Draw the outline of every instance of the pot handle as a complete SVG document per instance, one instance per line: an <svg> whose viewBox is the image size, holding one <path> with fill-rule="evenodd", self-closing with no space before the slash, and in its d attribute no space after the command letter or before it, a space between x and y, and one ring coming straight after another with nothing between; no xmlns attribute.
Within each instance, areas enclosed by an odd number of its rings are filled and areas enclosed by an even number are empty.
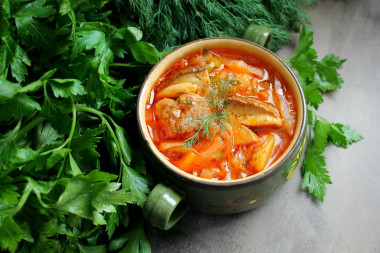
<svg viewBox="0 0 380 253"><path fill-rule="evenodd" d="M272 38L272 29L261 25L251 24L250 24L245 31L243 38L250 41L265 47L269 49L271 48Z"/></svg>
<svg viewBox="0 0 380 253"><path fill-rule="evenodd" d="M143 208L143 212L144 216L148 221L152 225L157 227L163 230L167 230L176 224L178 220L182 218L187 211L188 207L184 200L184 195L161 183L158 183L153 189L149 195Z"/></svg>

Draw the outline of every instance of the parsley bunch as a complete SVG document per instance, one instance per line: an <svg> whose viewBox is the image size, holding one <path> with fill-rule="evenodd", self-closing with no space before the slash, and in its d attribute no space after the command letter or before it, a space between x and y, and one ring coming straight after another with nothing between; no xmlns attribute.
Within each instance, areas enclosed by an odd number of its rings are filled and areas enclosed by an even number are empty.
<svg viewBox="0 0 380 253"><path fill-rule="evenodd" d="M145 74L160 57L159 53L152 44L142 41L142 31L118 15L116 5L106 0L98 1L54 1L44 0L18 1L2 0L0 8L0 175L0 250L28 252L105 252L109 250L122 250L126 252L150 252L150 246L145 234L141 211L149 191L150 179L146 173L144 161L136 150L129 145L134 139L126 134L136 126L127 122L134 117L136 92Z"/></svg>
<svg viewBox="0 0 380 253"><path fill-rule="evenodd" d="M331 143L339 147L346 147L354 142L361 140L363 137L351 129L349 125L344 125L340 123L332 123L320 116L316 111L323 100L323 94L327 92L339 89L343 81L337 69L346 61L332 54L327 55L320 61L317 60L318 56L316 50L310 47L313 45L313 33L308 27L303 27L300 34L298 49L292 57L288 60L291 64L291 67L297 70L299 80L303 89L307 103L307 115L308 139L305 156L302 167L303 178L302 183L302 189L305 189L322 203L324 200L326 185L332 183L326 167L325 156L324 158L323 153L328 143Z"/></svg>

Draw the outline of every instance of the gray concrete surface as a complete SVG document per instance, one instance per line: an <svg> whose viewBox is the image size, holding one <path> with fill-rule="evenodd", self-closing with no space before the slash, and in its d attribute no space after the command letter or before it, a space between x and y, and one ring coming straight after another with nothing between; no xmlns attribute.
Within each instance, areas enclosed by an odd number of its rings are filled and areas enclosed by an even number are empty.
<svg viewBox="0 0 380 253"><path fill-rule="evenodd" d="M215 252L219 253L244 252L380 252L380 139L379 135L380 115L380 0L375 0L351 1L346 2L338 1L318 1L318 6L308 10L314 32L314 42L320 58L329 53L334 53L348 60L340 70L345 83L342 89L325 97L325 101L318 112L331 121L349 124L362 135L365 139L344 150L329 145L325 153L327 165L333 184L327 187L327 195L323 204L313 200L304 192L300 190L301 174L299 170L294 175L269 202L253 211L233 216L213 216L192 212L188 213L180 223L180 227L189 234L189 238L177 237L162 238L151 235L152 249L154 253L165 252ZM296 43L290 43L287 47L278 52L280 57L287 58L294 52Z"/></svg>

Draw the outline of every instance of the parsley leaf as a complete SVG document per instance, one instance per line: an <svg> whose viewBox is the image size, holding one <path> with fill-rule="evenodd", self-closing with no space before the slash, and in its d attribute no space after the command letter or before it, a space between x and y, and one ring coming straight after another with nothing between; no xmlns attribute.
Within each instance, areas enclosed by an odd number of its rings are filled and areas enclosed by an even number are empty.
<svg viewBox="0 0 380 253"><path fill-rule="evenodd" d="M353 130L351 129L349 125L345 125L338 123L332 123L331 125L331 129L328 135L330 140L334 145L347 148L348 146L349 145L362 139L364 138L359 134Z"/></svg>
<svg viewBox="0 0 380 253"><path fill-rule="evenodd" d="M14 207L18 202L20 194L17 192L17 188L15 185L9 184L4 184L4 182L2 182L2 184L0 187L0 204L1 202L0 210L3 210Z"/></svg>
<svg viewBox="0 0 380 253"><path fill-rule="evenodd" d="M328 135L330 131L331 127L329 123L320 120L316 120L314 124L314 140L315 146L318 150L322 150L322 151L326 149L326 147L328 139Z"/></svg>
<svg viewBox="0 0 380 253"><path fill-rule="evenodd" d="M107 225L106 228L108 235L109 240L113 235L116 229L119 225L119 217L117 212L112 212L114 213L111 213L107 216L106 221Z"/></svg>
<svg viewBox="0 0 380 253"><path fill-rule="evenodd" d="M299 80L303 87L307 102L315 108L318 109L319 105L323 102L322 92L323 93L341 88L343 80L337 70L345 61L345 59L340 59L337 55L330 54L324 57L321 61L317 61L317 53L315 49L311 48L313 44L313 31L306 27L303 27L300 34L299 45L297 51L287 60L291 63L291 67L297 70Z"/></svg>
<svg viewBox="0 0 380 253"><path fill-rule="evenodd" d="M0 75L6 75L9 67L10 67L12 75L19 83L25 80L25 77L28 73L26 66L30 66L31 62L25 51L20 47L10 35L8 35L1 37L2 46L1 44L0 49L0 57L1 61L0 68Z"/></svg>
<svg viewBox="0 0 380 253"><path fill-rule="evenodd" d="M318 109L319 105L323 102L323 93L341 88L343 80L337 70L345 61L332 54L325 56L321 61L317 61L317 53L315 49L311 48L313 41L313 33L308 27L303 27L300 34L299 43L299 47L293 56L288 60L293 68L297 70L299 80L302 86L308 106L307 107L307 122L309 135L305 158L303 162L302 169L303 178L302 181L302 189L306 190L321 202L323 202L327 185L332 183L330 179L323 154L329 142L339 147L346 147L354 142L361 140L362 136L354 131L349 126L338 123L331 123L317 114L313 108Z"/></svg>
<svg viewBox="0 0 380 253"><path fill-rule="evenodd" d="M44 1L37 0L37 1L28 4L23 7L17 12L13 15L17 29L17 35L21 38L21 42L24 46L29 47L39 48L44 47L51 49L53 49L55 45L55 34L54 29L33 17L39 17L44 18L49 16L55 13L55 11L51 5L43 7Z"/></svg>
<svg viewBox="0 0 380 253"><path fill-rule="evenodd" d="M304 94L307 102L315 108L318 109L319 105L323 102L323 99L322 94L319 88L319 84L316 82L311 83L311 84L304 86L303 87Z"/></svg>
<svg viewBox="0 0 380 253"><path fill-rule="evenodd" d="M13 163L17 166L19 166L19 167L26 163L30 162L39 157L39 153L36 151L30 148L22 148L24 149L19 149L13 159Z"/></svg>
<svg viewBox="0 0 380 253"><path fill-rule="evenodd" d="M52 126L49 122L43 126L43 127L38 135L37 140L37 151L40 152L48 150L56 147L63 143L63 135L58 133Z"/></svg>
<svg viewBox="0 0 380 253"><path fill-rule="evenodd" d="M121 185L120 183L101 183L103 184L98 184L95 190L94 195L92 202L92 206L99 212L103 212L104 211L110 213L116 213L116 209L114 205L124 205L127 203L134 203L138 200L137 196L130 192L128 192L124 189L118 191Z"/></svg>
<svg viewBox="0 0 380 253"><path fill-rule="evenodd" d="M20 124L21 123L17 124L15 128L6 133L2 135L0 133L0 174L2 170L6 170L11 162L13 157L17 152L17 148L16 144L14 140L16 137L20 127Z"/></svg>
<svg viewBox="0 0 380 253"><path fill-rule="evenodd" d="M137 196L138 196L138 200L137 203L139 206L143 206L145 202L147 197L147 193L149 193L148 182L146 178L141 175L135 170L124 163L122 163L123 174L122 175L122 180L123 188L130 190L131 192Z"/></svg>
<svg viewBox="0 0 380 253"><path fill-rule="evenodd" d="M6 80L4 80L0 78L0 104L3 104L7 102L15 96L18 92L21 87L21 85L17 83L12 83Z"/></svg>
<svg viewBox="0 0 380 253"><path fill-rule="evenodd" d="M18 120L24 118L22 117L28 116L36 111L40 111L41 107L38 102L37 102L28 96L24 94L17 94L10 100L5 104L1 105L0 106L0 121L9 121L12 119Z"/></svg>
<svg viewBox="0 0 380 253"><path fill-rule="evenodd" d="M139 221L132 225L131 230L130 228L129 232L123 234L117 238L111 241L110 246L110 250L121 250L118 252L128 252L145 253L149 253L151 252L151 248L149 243L144 232L144 225L142 219L139 220ZM122 246L125 245L124 247Z"/></svg>
<svg viewBox="0 0 380 253"><path fill-rule="evenodd" d="M309 28L303 27L300 34L299 44L297 49L293 56L289 60L291 67L297 70L300 77L304 79L314 76L315 72L314 66L317 58L317 54L316 50L311 48L313 44L313 33Z"/></svg>
<svg viewBox="0 0 380 253"><path fill-rule="evenodd" d="M50 79L48 83L51 85L55 97L60 98L58 97L65 98L69 98L70 95L76 96L77 95L82 95L86 94L86 90L82 84L82 82L76 79Z"/></svg>
<svg viewBox="0 0 380 253"><path fill-rule="evenodd" d="M106 40L104 32L100 31L92 30L89 30L85 31L77 32L76 34L78 37L74 42L72 50L72 55L74 58L79 56L83 51L88 50L95 49L95 55L101 58L105 56L108 52L109 49L106 43Z"/></svg>
<svg viewBox="0 0 380 253"><path fill-rule="evenodd" d="M306 152L304 160L302 167L303 174L302 185L302 189L306 190L305 189L317 199L322 202L324 201L325 192L326 188L325 184L330 184L332 183L329 176L326 168L325 157L323 156L321 151L311 146L307 146Z"/></svg>
<svg viewBox="0 0 380 253"><path fill-rule="evenodd" d="M134 57L138 62L145 63L154 64L158 62L159 58L158 52L156 48L151 44L146 42L140 41L136 41L138 42L130 43L129 45L131 49L132 53Z"/></svg>
<svg viewBox="0 0 380 253"><path fill-rule="evenodd" d="M68 108L70 108L70 104L68 100L57 100L53 98L52 98L47 94L45 94L45 98L42 107L41 111L41 115L49 120L54 128L58 130L61 133L65 134L69 133L71 125L71 120L69 116L68 117L69 112Z"/></svg>
<svg viewBox="0 0 380 253"><path fill-rule="evenodd" d="M80 253L105 253L107 252L106 247L105 245L90 246L86 246L78 243L78 248Z"/></svg>
<svg viewBox="0 0 380 253"><path fill-rule="evenodd" d="M339 73L337 72L337 68L338 68L346 61L345 59L341 59L338 57L332 54L326 56L320 61L316 62L316 66L317 72L321 80L321 84L320 86L323 92L325 92L331 90L339 89L341 84L343 83L343 79L341 78Z"/></svg>
<svg viewBox="0 0 380 253"><path fill-rule="evenodd" d="M5 216L1 215L0 218L0 238L1 236L0 244L2 249L7 249L12 252L13 252L17 249L18 245L18 244L21 240L23 236L23 230L22 230L11 216Z"/></svg>

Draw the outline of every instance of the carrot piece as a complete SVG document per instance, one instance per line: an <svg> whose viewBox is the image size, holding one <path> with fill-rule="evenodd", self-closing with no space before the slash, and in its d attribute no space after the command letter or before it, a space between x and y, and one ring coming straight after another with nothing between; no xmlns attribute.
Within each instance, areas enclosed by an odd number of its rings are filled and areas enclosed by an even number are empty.
<svg viewBox="0 0 380 253"><path fill-rule="evenodd" d="M192 169L192 165L195 160L197 156L196 152L190 151L188 153L184 155L184 156L176 165L176 166L185 171L188 172Z"/></svg>
<svg viewBox="0 0 380 253"><path fill-rule="evenodd" d="M258 171L262 171L266 166L271 156L274 146L275 142L275 138L273 134L269 134L265 143L257 152L253 153L252 157L249 163L251 169L254 169Z"/></svg>

